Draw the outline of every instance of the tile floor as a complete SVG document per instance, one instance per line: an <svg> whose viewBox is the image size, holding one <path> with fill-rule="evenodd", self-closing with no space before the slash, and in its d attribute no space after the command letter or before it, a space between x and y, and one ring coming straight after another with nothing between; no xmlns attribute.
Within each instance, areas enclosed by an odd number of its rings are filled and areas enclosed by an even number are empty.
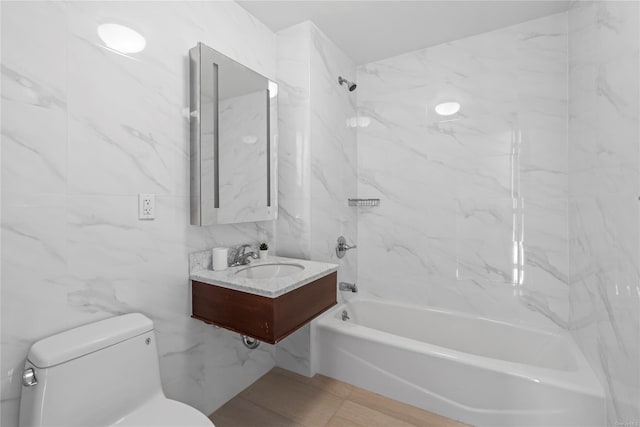
<svg viewBox="0 0 640 427"><path fill-rule="evenodd" d="M309 378L278 368L275 368L215 412L210 417L217 427L348 427L364 426L368 427L379 426L408 427L412 426L429 427L458 427L467 425L449 419L321 375Z"/></svg>

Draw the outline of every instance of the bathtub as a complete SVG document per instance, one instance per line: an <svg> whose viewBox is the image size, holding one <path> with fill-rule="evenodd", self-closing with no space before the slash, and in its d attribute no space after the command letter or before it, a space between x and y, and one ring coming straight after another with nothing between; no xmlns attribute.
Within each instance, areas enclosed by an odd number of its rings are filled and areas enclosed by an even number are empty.
<svg viewBox="0 0 640 427"><path fill-rule="evenodd" d="M326 313L314 326L316 367L318 372L403 402L476 426L605 426L603 389L582 354L565 330L541 330L441 309L420 307L365 299L355 299ZM342 311L347 310L350 319L342 321Z"/></svg>

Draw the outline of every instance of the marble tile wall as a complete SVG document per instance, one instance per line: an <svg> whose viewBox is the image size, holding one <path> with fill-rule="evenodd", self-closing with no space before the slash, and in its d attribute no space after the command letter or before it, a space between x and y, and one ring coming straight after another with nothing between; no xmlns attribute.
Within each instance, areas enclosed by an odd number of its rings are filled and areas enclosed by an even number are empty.
<svg viewBox="0 0 640 427"><path fill-rule="evenodd" d="M254 351L246 350L236 335L191 319L188 274L188 254L215 246L267 240L275 247L275 222L251 223L233 226L194 227L189 225L188 49L201 41L273 79L276 74L276 36L234 2L2 2L2 284L1 295L2 351L1 358L2 426L17 426L21 372L29 345L38 339L75 326L122 313L139 311L154 319L158 336L162 382L167 395L210 413L275 365L275 348L265 345ZM147 38L145 51L125 57L103 47L96 33L98 23L113 21L133 27ZM137 220L137 193L156 193L156 220Z"/></svg>
<svg viewBox="0 0 640 427"><path fill-rule="evenodd" d="M279 213L276 223L277 234L281 236L278 242L278 255L307 259L311 259L311 170L310 166L311 152L311 66L310 23L302 23L277 32L277 66L279 113L278 191ZM279 343L276 348L276 364L281 367L307 376L311 375L311 361L310 326L305 326Z"/></svg>
<svg viewBox="0 0 640 427"><path fill-rule="evenodd" d="M357 140L356 129L348 125L348 121L356 115L356 102L357 92L349 92L345 86L338 85L337 78L341 75L351 80L355 80L356 70L355 63L349 58L324 34L315 25L311 25L311 106L310 111L311 133L311 204L312 208L311 229L311 259L341 264L338 273L338 281L356 281L356 263L357 255L353 250L339 260L335 251L338 236L344 235L348 242L357 242L357 209L348 205L348 199L357 193Z"/></svg>
<svg viewBox="0 0 640 427"><path fill-rule="evenodd" d="M360 66L358 70L358 115L372 119L367 127L358 127L358 196L381 198L381 207L360 208L358 221L358 274L360 290L369 296L432 305L524 323L546 325L552 322L565 324L568 318L567 137L567 15L558 14ZM434 106L447 101L458 101L462 107L456 115L446 117L435 114Z"/></svg>
<svg viewBox="0 0 640 427"><path fill-rule="evenodd" d="M352 252L340 261L336 256L335 247L338 236L343 235L350 241L357 242L357 211L346 202L356 194L356 130L347 124L349 118L355 117L356 93L348 91L337 83L339 74L354 80L356 72L355 64L311 22L305 22L278 32L278 75L280 86L279 194L280 214L277 223L279 254L341 264L337 280L356 281L356 254ZM276 362L280 366L308 376L314 372L310 349L314 329L307 326L277 345Z"/></svg>
<svg viewBox="0 0 640 427"><path fill-rule="evenodd" d="M607 425L635 425L640 421L640 216L638 197L640 193L640 76L640 6L638 2L599 1L579 3L569 11L569 177L570 295L572 332L607 391Z"/></svg>
<svg viewBox="0 0 640 427"><path fill-rule="evenodd" d="M310 136L311 55L309 22L288 28L277 33L277 65L279 120L278 185L279 215L276 223L277 231L280 236L278 250L278 255L309 259L311 255L311 204L311 172L310 166L311 147Z"/></svg>

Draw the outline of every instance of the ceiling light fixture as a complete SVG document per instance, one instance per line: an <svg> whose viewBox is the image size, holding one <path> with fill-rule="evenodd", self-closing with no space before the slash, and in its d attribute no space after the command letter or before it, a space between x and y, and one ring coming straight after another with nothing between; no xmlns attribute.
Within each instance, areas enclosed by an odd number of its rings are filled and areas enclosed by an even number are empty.
<svg viewBox="0 0 640 427"><path fill-rule="evenodd" d="M444 116L448 116L456 114L460 109L461 105L457 102L445 102L439 104L435 106L435 112L439 115Z"/></svg>
<svg viewBox="0 0 640 427"><path fill-rule="evenodd" d="M146 40L140 33L128 27L119 24L111 23L106 23L98 26L98 35L107 47L121 53L134 53L141 52L146 47Z"/></svg>

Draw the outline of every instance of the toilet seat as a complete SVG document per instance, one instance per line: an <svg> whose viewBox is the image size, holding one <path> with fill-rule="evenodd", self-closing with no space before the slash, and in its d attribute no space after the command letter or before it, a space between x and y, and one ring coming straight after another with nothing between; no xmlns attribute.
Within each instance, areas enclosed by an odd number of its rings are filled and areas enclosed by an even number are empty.
<svg viewBox="0 0 640 427"><path fill-rule="evenodd" d="M159 395L111 425L121 427L159 427L164 426L183 427L215 427L213 423L203 414L197 410L183 403Z"/></svg>

